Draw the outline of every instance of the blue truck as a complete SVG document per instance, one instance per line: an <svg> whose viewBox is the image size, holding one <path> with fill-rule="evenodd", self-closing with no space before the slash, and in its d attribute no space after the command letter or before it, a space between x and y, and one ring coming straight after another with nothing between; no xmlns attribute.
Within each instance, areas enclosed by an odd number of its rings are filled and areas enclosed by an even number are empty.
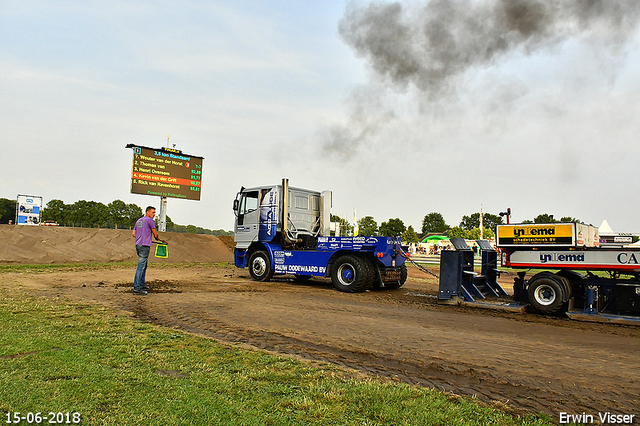
<svg viewBox="0 0 640 426"><path fill-rule="evenodd" d="M248 268L253 280L268 281L275 275L294 275L300 282L314 277L330 277L335 288L344 292L361 292L373 288L398 289L406 282L407 271L400 239L396 237L364 236L339 237L331 235L330 226L331 191L320 192L290 187L287 179L283 179L282 184L247 188L242 187L232 204L235 215L235 246L234 251L235 265L239 268Z"/></svg>

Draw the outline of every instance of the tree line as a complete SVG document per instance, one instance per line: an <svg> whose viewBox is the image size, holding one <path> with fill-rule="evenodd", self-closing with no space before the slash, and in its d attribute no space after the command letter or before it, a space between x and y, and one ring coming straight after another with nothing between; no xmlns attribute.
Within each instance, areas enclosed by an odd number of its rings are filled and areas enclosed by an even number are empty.
<svg viewBox="0 0 640 426"><path fill-rule="evenodd" d="M432 212L424 216L422 223L421 233L417 233L411 225L407 227L401 219L397 218L388 220L378 225L373 216L366 216L357 221L358 225L358 235L367 236L401 236L402 240L407 243L416 242L430 234L445 234L451 238L480 239L480 212L463 216L459 225L451 227L446 222L442 214L437 212ZM482 236L486 239L494 239L497 225L504 224L503 215L487 213L483 213L483 229ZM556 223L581 222L575 217L563 217L558 220L551 215L545 213L537 216L531 220L525 220L520 223ZM354 227L344 219L337 216L331 215L331 221L341 223L341 236L353 235Z"/></svg>
<svg viewBox="0 0 640 426"><path fill-rule="evenodd" d="M130 229L143 214L142 208L135 204L127 204L120 200L115 200L106 205L100 202L80 200L72 204L65 204L62 200L53 199L47 203L42 212L42 220L55 222L64 226L96 227L107 228ZM400 236L404 242L416 242L430 234L445 234L452 238L480 239L480 212L463 216L459 225L452 227L446 223L442 213L432 212L424 216L420 234L410 225L406 226L400 218L390 218L379 225L372 216L366 216L358 220L358 235L367 236ZM178 225L167 216L167 231L171 232L219 235L234 235L231 231L207 229L193 225ZM483 238L495 238L496 225L504 224L503 216L489 213L483 213ZM16 200L0 198L0 224L6 224L15 219ZM575 217L562 217L558 220L546 213L537 216L531 220L525 220L520 223L536 223L581 222ZM331 215L331 221L340 223L340 236L354 235L354 226L346 220L336 215Z"/></svg>
<svg viewBox="0 0 640 426"><path fill-rule="evenodd" d="M418 236L411 224L407 227L401 219L397 218L391 218L387 221L381 223L379 226L372 216L366 216L357 221L358 225L358 235L363 236L401 236L402 240L406 242L418 242ZM335 215L331 215L331 221L340 223L340 236L347 236L354 235L354 226L345 219Z"/></svg>
<svg viewBox="0 0 640 426"><path fill-rule="evenodd" d="M65 204L62 200L54 199L49 201L42 210L41 221L54 222L61 226L77 227L131 229L139 218L143 216L143 208L133 203L128 204L121 200L115 200L107 204L93 201L80 200L70 204ZM183 225L175 224L167 215L167 222L166 226L168 232L208 234L217 236L222 235L233 235L233 232L222 230L212 230L192 225ZM6 224L15 220L16 206L16 200L11 200L4 198L0 198L0 224Z"/></svg>
<svg viewBox="0 0 640 426"><path fill-rule="evenodd" d="M446 233L451 238L480 239L480 212L475 213L463 216L459 225L452 227L447 225L441 213L433 212L425 216L422 223L422 234L442 234ZM491 239L495 238L496 230L497 226L505 223L503 219L505 214L500 214L482 213L483 238L487 239ZM558 220L554 219L554 216L546 213L537 216L532 220L524 220L520 223L526 224L549 223L566 223L573 222L580 223L579 219L572 217L562 217Z"/></svg>
<svg viewBox="0 0 640 426"><path fill-rule="evenodd" d="M108 204L93 201L79 200L72 204L65 204L62 200L54 199L48 202L42 211L42 221L47 221L56 222L60 225L66 226L93 227L127 229L132 228L136 221L143 215L142 208L135 204L128 204L120 200L115 200Z"/></svg>

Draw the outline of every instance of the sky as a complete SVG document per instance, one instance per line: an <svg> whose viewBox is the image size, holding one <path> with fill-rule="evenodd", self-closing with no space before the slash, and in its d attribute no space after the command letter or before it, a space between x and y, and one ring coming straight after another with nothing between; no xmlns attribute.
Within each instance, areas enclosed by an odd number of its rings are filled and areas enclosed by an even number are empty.
<svg viewBox="0 0 640 426"><path fill-rule="evenodd" d="M231 231L234 219L232 203L240 187L278 184L286 176L294 187L333 191L333 213L348 219L372 216L379 223L397 217L420 232L423 216L439 211L451 227L478 210L495 214L511 207L513 223L543 214L574 217L598 227L605 218L614 231L640 233L639 159L640 109L640 8L635 0L545 1L457 0L381 2L326 0L322 2L195 0L168 1L5 1L0 2L0 127L3 139L0 160L0 197L13 199L20 193L71 202L89 200L107 203L116 200L159 207L159 197L130 194L131 144L156 148L173 145L187 154L204 157L201 201L168 199L168 214L175 223Z"/></svg>

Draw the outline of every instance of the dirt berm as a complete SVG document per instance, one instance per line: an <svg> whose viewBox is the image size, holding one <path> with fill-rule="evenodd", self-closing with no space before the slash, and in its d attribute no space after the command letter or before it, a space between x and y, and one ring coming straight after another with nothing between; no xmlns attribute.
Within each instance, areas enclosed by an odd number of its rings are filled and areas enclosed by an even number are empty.
<svg viewBox="0 0 640 426"><path fill-rule="evenodd" d="M57 264L103 262L137 261L134 239L131 230L27 226L0 225L0 264ZM215 236L194 234L164 232L159 236L169 243L169 257L166 259L150 256L151 262L189 263L198 262L233 262L233 255L227 246Z"/></svg>

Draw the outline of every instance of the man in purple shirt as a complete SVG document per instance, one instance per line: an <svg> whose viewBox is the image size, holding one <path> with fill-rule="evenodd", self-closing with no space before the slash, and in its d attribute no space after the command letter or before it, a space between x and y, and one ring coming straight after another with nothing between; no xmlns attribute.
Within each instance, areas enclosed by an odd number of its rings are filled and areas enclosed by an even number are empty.
<svg viewBox="0 0 640 426"><path fill-rule="evenodd" d="M156 210L153 206L146 207L146 214L136 221L132 234L135 237L136 249L139 259L134 281L133 294L140 295L146 295L148 288L145 281L146 272L152 241L152 235L157 241L159 238L155 224L154 218Z"/></svg>

